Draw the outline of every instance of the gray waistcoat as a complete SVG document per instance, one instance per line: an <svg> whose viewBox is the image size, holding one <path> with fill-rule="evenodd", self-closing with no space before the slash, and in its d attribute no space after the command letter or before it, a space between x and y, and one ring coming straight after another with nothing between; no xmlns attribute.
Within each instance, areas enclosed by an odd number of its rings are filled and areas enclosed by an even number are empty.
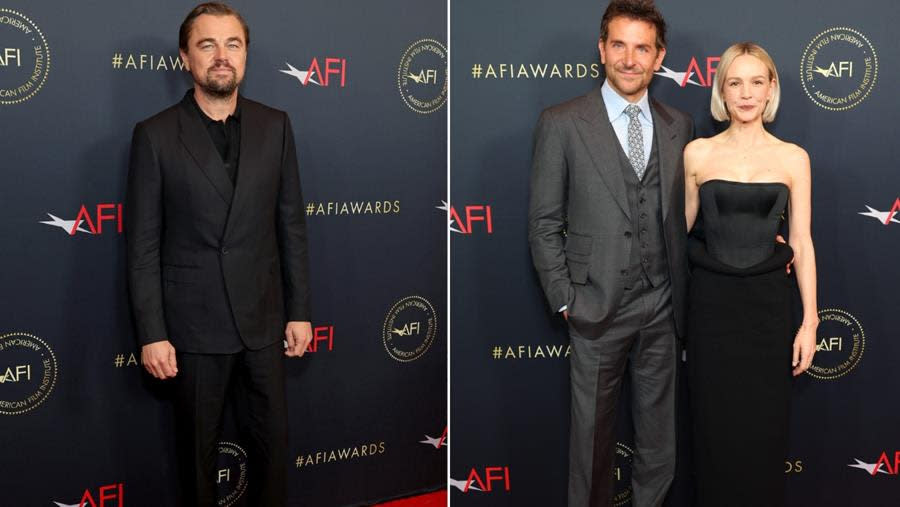
<svg viewBox="0 0 900 507"><path fill-rule="evenodd" d="M631 215L631 250L628 281L625 286L630 288L643 274L654 288L667 281L669 277L662 223L659 159L656 136L654 135L649 159L643 180L639 180L623 150L619 150L620 158Z"/></svg>

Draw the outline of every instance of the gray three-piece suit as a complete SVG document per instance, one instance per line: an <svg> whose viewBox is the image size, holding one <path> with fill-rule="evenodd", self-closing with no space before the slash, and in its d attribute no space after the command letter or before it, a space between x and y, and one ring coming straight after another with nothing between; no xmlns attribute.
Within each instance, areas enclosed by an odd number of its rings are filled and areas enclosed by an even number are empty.
<svg viewBox="0 0 900 507"><path fill-rule="evenodd" d="M553 313L567 307L572 350L570 369L572 395L570 444L569 507L612 505L614 459L616 447L615 412L624 374L631 375L635 441L632 480L635 507L660 505L672 480L675 466L675 389L677 337L683 335L687 278L683 148L692 139L693 125L688 115L650 99L654 133L643 179L639 180L610 122L599 87L588 94L543 111L536 127L529 213L529 237L533 261Z"/></svg>

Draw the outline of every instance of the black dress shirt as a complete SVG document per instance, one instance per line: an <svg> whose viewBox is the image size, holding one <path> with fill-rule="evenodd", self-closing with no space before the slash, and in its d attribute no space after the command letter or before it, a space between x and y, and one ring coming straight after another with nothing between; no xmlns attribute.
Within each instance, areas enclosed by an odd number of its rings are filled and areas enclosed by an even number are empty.
<svg viewBox="0 0 900 507"><path fill-rule="evenodd" d="M233 184L236 182L240 148L240 100L238 100L237 106L233 114L228 116L225 121L218 121L211 118L204 113L195 99L193 90L188 90L188 95L217 150L223 162L227 172Z"/></svg>

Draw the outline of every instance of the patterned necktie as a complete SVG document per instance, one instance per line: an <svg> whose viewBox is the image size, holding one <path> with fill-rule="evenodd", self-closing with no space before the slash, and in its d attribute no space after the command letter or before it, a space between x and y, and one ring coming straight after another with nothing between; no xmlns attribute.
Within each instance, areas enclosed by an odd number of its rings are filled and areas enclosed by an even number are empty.
<svg viewBox="0 0 900 507"><path fill-rule="evenodd" d="M628 158L639 180L642 180L645 170L644 152L644 147L641 124L639 120L639 116L641 112L640 106L632 104L625 108L625 113L629 116L628 131Z"/></svg>

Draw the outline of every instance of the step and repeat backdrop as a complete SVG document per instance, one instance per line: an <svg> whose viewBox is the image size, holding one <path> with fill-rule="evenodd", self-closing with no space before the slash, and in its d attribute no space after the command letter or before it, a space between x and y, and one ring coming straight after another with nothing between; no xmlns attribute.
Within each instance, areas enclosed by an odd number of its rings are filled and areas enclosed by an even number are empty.
<svg viewBox="0 0 900 507"><path fill-rule="evenodd" d="M308 506L356 505L446 487L446 349L446 190L447 94L446 3L440 1L312 2L231 2L249 23L251 40L243 95L289 113L295 135L309 232L314 338L305 357L288 361L290 438L289 505ZM117 1L70 2L9 0L0 4L0 200L5 211L0 224L0 433L5 466L0 481L3 505L175 505L174 425L169 387L144 373L133 334L125 277L123 201L133 124L181 100L192 82L178 55L178 27L195 2L169 0L161 2ZM244 505L247 476L245 447L229 415L219 452L219 505Z"/></svg>
<svg viewBox="0 0 900 507"><path fill-rule="evenodd" d="M849 4L836 0L793 2L763 0L750 6L704 0L695 2L658 1L669 27L667 56L650 87L651 95L694 116L697 136L709 137L723 129L709 114L710 88L720 54L733 42L752 39L767 49L777 64L782 84L781 108L770 132L807 149L812 160L814 237L818 264L820 324L814 367L794 383L790 454L784 457L784 471L788 476L790 506L890 506L900 499L900 452L896 359L900 353L896 288L900 273L895 254L900 246L900 152L894 131L900 117L896 91L900 78L895 28L900 22L900 5L882 0ZM532 265L527 242L527 211L533 130L541 109L585 93L602 83L604 75L597 48L600 23L607 2L579 1L559 3L500 0L487 3L464 0L451 3L452 35L451 297L453 339L451 352L453 453L450 474L452 503L464 506L560 506L566 501L569 406L568 370L569 344L563 319L549 313ZM630 470L633 449L627 408L620 408L615 506L631 505ZM666 502L670 506L692 506L690 468L682 465ZM736 478L747 489L754 488L752 477Z"/></svg>

